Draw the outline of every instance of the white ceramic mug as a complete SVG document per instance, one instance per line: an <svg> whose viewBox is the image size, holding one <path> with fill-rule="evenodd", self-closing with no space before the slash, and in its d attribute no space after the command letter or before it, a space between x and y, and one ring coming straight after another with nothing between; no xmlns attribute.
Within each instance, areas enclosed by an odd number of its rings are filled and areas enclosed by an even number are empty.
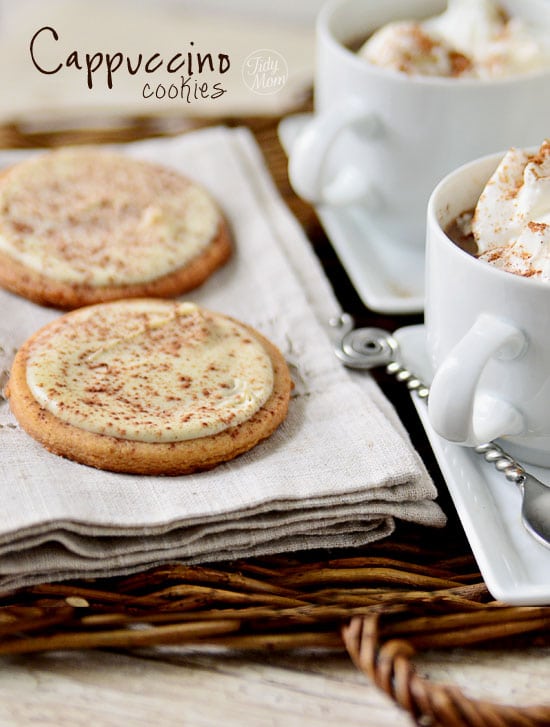
<svg viewBox="0 0 550 727"><path fill-rule="evenodd" d="M428 351L435 374L431 385L428 409L430 421L435 430L448 440L467 445L475 445L504 437L506 450L524 462L550 467L550 283L506 272L463 251L443 231L461 213L474 207L481 191L502 157L502 152L472 162L454 171L440 182L430 198L427 217L426 298L425 319Z"/></svg>
<svg viewBox="0 0 550 727"><path fill-rule="evenodd" d="M375 234L379 229L381 239L390 239L402 244L423 246L425 239L425 215L428 198L436 183L448 172L471 159L515 145L528 146L537 144L549 133L550 101L550 72L524 75L494 81L411 76L375 66L353 52L346 44L364 37L390 20L434 16L445 8L443 0L338 0L323 7L317 20L317 52L315 82L315 113L294 144L289 158L289 175L292 186L300 196L317 204L339 205L360 204L367 211ZM550 25L550 3L543 0L502 0L501 4L515 14Z"/></svg>

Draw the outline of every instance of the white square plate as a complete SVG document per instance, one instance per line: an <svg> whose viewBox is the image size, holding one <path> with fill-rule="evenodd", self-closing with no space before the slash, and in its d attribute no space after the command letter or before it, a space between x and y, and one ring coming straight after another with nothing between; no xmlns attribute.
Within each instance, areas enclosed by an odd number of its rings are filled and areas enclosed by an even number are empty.
<svg viewBox="0 0 550 727"><path fill-rule="evenodd" d="M521 494L519 489L472 449L449 443L434 432L428 420L426 403L413 393L412 398L441 470L483 577L493 597L512 605L550 605L550 550L536 541L525 529L521 521ZM424 326L409 326L394 332L401 351L400 362L429 384L431 378L431 369L426 352ZM550 485L550 469L527 465L526 469L543 482Z"/></svg>

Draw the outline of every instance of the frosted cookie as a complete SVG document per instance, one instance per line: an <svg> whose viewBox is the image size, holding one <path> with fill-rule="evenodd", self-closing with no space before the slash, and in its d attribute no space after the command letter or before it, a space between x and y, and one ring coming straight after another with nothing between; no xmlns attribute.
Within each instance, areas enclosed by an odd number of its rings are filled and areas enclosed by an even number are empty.
<svg viewBox="0 0 550 727"><path fill-rule="evenodd" d="M23 428L50 451L93 467L127 473L175 475L206 469L246 451L273 433L286 416L291 386L287 364L278 349L257 331L231 318L199 308L193 304L153 299L137 299L95 305L67 313L38 331L26 341L16 354L6 392L13 412Z"/></svg>
<svg viewBox="0 0 550 727"><path fill-rule="evenodd" d="M35 302L64 309L129 297L174 297L199 285L217 268L227 260L231 252L230 235L222 214L204 189L171 169L118 154L87 148L67 148L43 154L15 165L3 173L0 182L0 285Z"/></svg>

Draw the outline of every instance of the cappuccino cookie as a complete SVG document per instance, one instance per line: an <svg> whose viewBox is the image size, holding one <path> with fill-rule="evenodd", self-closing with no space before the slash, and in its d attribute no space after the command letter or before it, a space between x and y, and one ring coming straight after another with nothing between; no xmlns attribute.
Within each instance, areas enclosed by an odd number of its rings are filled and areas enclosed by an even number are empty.
<svg viewBox="0 0 550 727"><path fill-rule="evenodd" d="M16 355L6 390L12 411L23 428L51 452L100 469L139 474L177 475L210 468L245 452L273 433L286 416L292 382L281 351L254 329L227 316L202 309L193 304L155 299L135 299L89 306L64 315L39 330L25 342Z"/></svg>
<svg viewBox="0 0 550 727"><path fill-rule="evenodd" d="M171 169L107 151L75 147L48 152L19 163L5 171L0 180L0 286L40 304L65 309L130 297L174 297L199 285L231 255L231 241L227 224L213 200L203 188Z"/></svg>

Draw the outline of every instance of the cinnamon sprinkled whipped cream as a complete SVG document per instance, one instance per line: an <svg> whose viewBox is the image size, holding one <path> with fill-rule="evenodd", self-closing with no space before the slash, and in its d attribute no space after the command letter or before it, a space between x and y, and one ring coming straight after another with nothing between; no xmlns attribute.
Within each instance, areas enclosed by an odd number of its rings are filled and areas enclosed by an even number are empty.
<svg viewBox="0 0 550 727"><path fill-rule="evenodd" d="M391 22L375 32L359 50L359 54L371 63L409 74L448 77L491 78L505 77L539 70L550 66L550 47L547 39L548 27L540 29L532 27L518 17L509 18L501 7L492 0L449 0L447 10L440 15L421 22L410 20Z"/></svg>
<svg viewBox="0 0 550 727"><path fill-rule="evenodd" d="M550 281L550 140L546 140L534 155L519 149L510 149L505 155L480 196L471 223L471 229L476 242L480 258L504 270L520 275Z"/></svg>
<svg viewBox="0 0 550 727"><path fill-rule="evenodd" d="M59 419L80 429L130 440L148 442L174 442L212 435L247 420L262 407L272 393L274 377L270 356L246 327L224 316L203 310L190 303L141 299L91 306L62 317L36 337L27 360L27 383L36 400Z"/></svg>
<svg viewBox="0 0 550 727"><path fill-rule="evenodd" d="M100 286L148 282L182 267L207 247L216 235L220 222L220 213L206 191L170 169L117 154L85 148L74 148L46 153L21 163L8 170L0 182L0 250L34 270L62 282Z"/></svg>

